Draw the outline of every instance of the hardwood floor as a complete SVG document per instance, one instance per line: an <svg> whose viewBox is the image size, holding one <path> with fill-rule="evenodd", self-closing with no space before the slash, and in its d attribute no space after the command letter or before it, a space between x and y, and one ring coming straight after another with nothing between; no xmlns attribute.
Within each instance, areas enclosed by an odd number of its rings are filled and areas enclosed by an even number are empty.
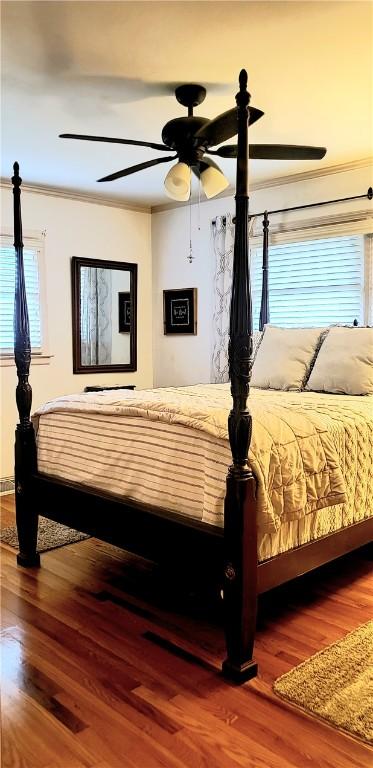
<svg viewBox="0 0 373 768"><path fill-rule="evenodd" d="M212 590L199 595L190 584L182 586L153 565L92 539L43 554L41 569L23 570L16 567L15 552L2 545L2 684L3 768L238 768L309 768L360 768L372 766L373 749L285 704L272 693L272 683L277 676L371 618L373 601L371 562L362 551L264 597L261 602L256 652L260 677L240 688L229 686L218 673L223 651L223 636L219 621L219 605ZM3 525L14 523L13 496L2 497Z"/></svg>

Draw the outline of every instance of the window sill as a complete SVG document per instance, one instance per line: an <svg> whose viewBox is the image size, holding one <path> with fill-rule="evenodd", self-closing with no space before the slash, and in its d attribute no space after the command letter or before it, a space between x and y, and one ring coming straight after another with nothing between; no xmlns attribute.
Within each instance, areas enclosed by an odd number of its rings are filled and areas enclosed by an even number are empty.
<svg viewBox="0 0 373 768"><path fill-rule="evenodd" d="M31 367L34 367L36 365L49 365L54 355L44 354L38 355L31 355ZM13 355L4 355L0 357L0 367L8 367L15 366L15 361Z"/></svg>

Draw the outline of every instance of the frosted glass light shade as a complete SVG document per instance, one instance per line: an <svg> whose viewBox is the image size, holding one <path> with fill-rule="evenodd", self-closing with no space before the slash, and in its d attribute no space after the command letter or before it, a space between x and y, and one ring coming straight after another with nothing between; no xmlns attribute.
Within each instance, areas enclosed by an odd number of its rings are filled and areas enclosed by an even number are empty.
<svg viewBox="0 0 373 768"><path fill-rule="evenodd" d="M171 168L166 177L164 183L166 194L172 199L179 201L186 201L190 198L191 176L191 169L186 163L180 162Z"/></svg>
<svg viewBox="0 0 373 768"><path fill-rule="evenodd" d="M208 167L202 172L200 177L201 181L202 187L207 198L211 198L217 195L229 186L229 182L221 171L213 167Z"/></svg>

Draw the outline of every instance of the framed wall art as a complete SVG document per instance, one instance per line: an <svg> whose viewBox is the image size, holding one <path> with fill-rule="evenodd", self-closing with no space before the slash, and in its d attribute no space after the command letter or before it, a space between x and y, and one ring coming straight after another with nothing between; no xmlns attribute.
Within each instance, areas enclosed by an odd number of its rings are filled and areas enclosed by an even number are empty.
<svg viewBox="0 0 373 768"><path fill-rule="evenodd" d="M118 297L119 320L118 327L119 333L129 333L131 330L131 299L130 292L119 292Z"/></svg>
<svg viewBox="0 0 373 768"><path fill-rule="evenodd" d="M163 290L163 307L164 329L164 334L186 334L197 335L197 288L189 288L185 289Z"/></svg>

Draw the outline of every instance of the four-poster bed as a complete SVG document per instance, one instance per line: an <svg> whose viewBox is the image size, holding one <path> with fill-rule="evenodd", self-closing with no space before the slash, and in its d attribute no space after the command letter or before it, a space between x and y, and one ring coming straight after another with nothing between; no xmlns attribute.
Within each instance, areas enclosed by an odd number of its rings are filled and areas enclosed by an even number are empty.
<svg viewBox="0 0 373 768"><path fill-rule="evenodd" d="M240 74L240 89L237 95L238 145L236 188L236 220L230 324L229 367L233 405L229 413L228 428L232 460L226 483L223 527L155 508L90 487L46 475L38 471L35 435L31 419L31 388L28 382L31 354L22 255L22 233L18 163L14 167L14 217L17 272L15 303L15 356L18 376L17 403L20 421L16 430L15 460L16 510L20 552L18 556L19 565L30 567L40 565L36 549L38 514L83 531L137 554L188 568L201 580L208 571L224 583L224 617L227 657L223 664L224 675L237 682L242 682L256 675L257 669L253 656L257 595L331 560L368 542L372 538L373 520L367 519L258 564L257 507L257 480L247 460L252 436L252 415L248 406L251 369L252 321L248 245L248 110L247 73L243 70ZM268 288L265 280L262 298L261 324L268 321ZM149 470L150 457L143 460L144 477ZM264 255L268 256L268 235L264 240ZM268 216L265 216L265 232L268 233Z"/></svg>

